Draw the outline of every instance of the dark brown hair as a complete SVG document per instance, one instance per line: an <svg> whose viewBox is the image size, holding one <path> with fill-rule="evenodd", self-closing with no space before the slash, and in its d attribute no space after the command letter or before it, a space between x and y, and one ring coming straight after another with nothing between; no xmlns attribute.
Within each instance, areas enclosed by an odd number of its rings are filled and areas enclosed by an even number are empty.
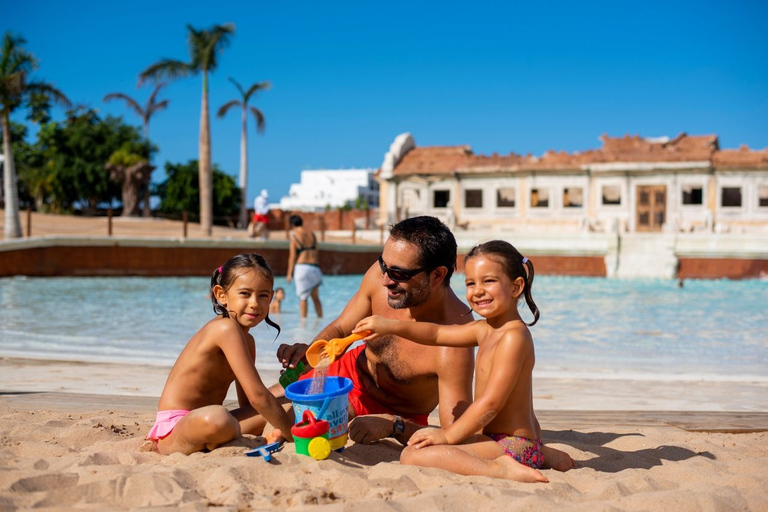
<svg viewBox="0 0 768 512"><path fill-rule="evenodd" d="M418 266L431 270L443 265L447 269L447 273L443 283L445 287L450 287L450 279L456 267L457 249L457 243L449 228L438 219L430 216L419 216L403 220L390 228L390 237L396 240L404 240L420 249Z"/></svg>
<svg viewBox="0 0 768 512"><path fill-rule="evenodd" d="M253 269L273 284L274 282L274 274L271 268L267 262L261 255L253 253L242 253L231 258L223 265L215 270L212 275L210 287L210 293L214 312L225 317L229 317L226 308L219 304L213 292L214 286L219 285L225 290L230 287L240 274L239 270L244 269ZM278 333L276 337L279 336L281 329L279 325L270 319L268 313L264 320L268 325L277 329Z"/></svg>
<svg viewBox="0 0 768 512"><path fill-rule="evenodd" d="M519 277L524 278L524 297L527 304L534 316L534 320L527 325L532 326L537 322L540 316L540 312L532 298L532 286L534 279L534 268L532 262L528 259L522 256L519 251L506 241L500 240L493 240L488 242L479 244L473 247L465 257L465 263L472 258L477 256L484 255L489 257L500 264L509 278L513 281Z"/></svg>

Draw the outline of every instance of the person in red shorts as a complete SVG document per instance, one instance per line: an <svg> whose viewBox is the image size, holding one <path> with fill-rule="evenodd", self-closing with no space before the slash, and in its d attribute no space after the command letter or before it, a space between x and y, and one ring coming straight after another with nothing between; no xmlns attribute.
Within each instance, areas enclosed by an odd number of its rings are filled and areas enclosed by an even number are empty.
<svg viewBox="0 0 768 512"><path fill-rule="evenodd" d="M345 376L354 382L350 397L349 435L355 443L369 444L390 437L403 444L418 430L427 424L428 415L439 405L440 427L447 428L471 405L474 364L474 349L464 347L442 347L421 345L394 335L383 336L351 349L336 359L329 369L329 375ZM372 314L399 320L423 321L447 325L468 323L474 321L470 308L457 297L450 287L449 282L456 266L457 244L451 231L436 217L422 216L404 220L393 226L379 258L366 272L358 290L338 317L322 330L315 338L327 340L348 336L360 320ZM284 368L293 368L303 359L309 344L279 345L277 356ZM574 467L570 455L544 445L546 467L564 470ZM277 397L285 394L279 384L269 388Z"/></svg>
<svg viewBox="0 0 768 512"><path fill-rule="evenodd" d="M471 403L474 354L471 348L427 347L396 336L386 336L350 350L335 361L328 374L346 376L354 382L354 388L350 395L350 436L355 442L367 444L392 436L403 444L417 430L426 425L428 416L438 405L441 425L447 426L453 423ZM347 336L361 319L374 313L394 319L427 321L444 324L462 324L473 321L471 310L452 291L449 282L455 268L457 248L454 236L444 224L434 217L414 217L393 226L380 258L367 271L358 290L340 315L317 335L315 339L329 339ZM276 354L285 368L293 367L304 357L308 344L280 345ZM273 393L279 394L279 389L272 388Z"/></svg>
<svg viewBox="0 0 768 512"><path fill-rule="evenodd" d="M253 221L250 227L250 238L260 237L263 241L267 239L268 235L267 227L268 223L268 214L269 210L268 205L268 191L264 188L258 197L254 201L254 212Z"/></svg>

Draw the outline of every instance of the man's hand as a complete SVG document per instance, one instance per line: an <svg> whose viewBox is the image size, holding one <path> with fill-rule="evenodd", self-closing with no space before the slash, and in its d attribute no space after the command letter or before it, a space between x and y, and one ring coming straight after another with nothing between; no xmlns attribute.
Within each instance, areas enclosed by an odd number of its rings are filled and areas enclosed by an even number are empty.
<svg viewBox="0 0 768 512"><path fill-rule="evenodd" d="M412 435L408 442L408 446L412 446L416 448L422 448L431 445L436 445L449 444L444 429L432 428L427 427L419 430Z"/></svg>
<svg viewBox="0 0 768 512"><path fill-rule="evenodd" d="M394 416L387 414L374 414L370 415L358 416L352 419L349 424L349 436L355 443L370 444L380 440L391 436L393 432L393 428Z"/></svg>
<svg viewBox="0 0 768 512"><path fill-rule="evenodd" d="M301 343L291 345L281 344L278 348L277 353L277 357L284 368L294 368L304 357L309 345Z"/></svg>

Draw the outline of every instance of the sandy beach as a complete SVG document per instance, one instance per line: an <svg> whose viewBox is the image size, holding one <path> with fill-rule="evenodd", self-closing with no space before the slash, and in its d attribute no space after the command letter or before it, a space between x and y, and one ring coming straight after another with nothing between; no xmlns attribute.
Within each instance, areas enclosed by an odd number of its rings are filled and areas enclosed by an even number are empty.
<svg viewBox="0 0 768 512"><path fill-rule="evenodd" d="M439 470L400 466L400 446L392 440L368 446L349 443L344 451L320 462L296 454L293 445L285 445L270 463L243 455L247 448L263 444L263 438L249 437L208 453L166 456L139 451L155 414L157 401L169 371L168 366L92 363L0 357L0 511L89 509L94 510L307 510L396 510L400 511L561 509L584 510L768 510L768 381L735 378L716 380L682 376L674 381L627 375L578 375L534 373L534 402L545 442L570 454L580 467L565 473L545 469L549 484L526 484L481 477L463 477ZM64 232L102 234L103 220L32 215L35 235L52 235ZM178 236L179 223L116 219L115 233L122 236ZM213 237L243 236L243 232L223 229ZM267 383L277 382L277 371L261 374ZM434 412L430 423L438 424Z"/></svg>
<svg viewBox="0 0 768 512"><path fill-rule="evenodd" d="M389 440L370 446L349 443L346 449L321 462L296 454L293 445L285 445L270 463L243 455L247 448L263 444L263 438L249 437L208 453L166 456L140 451L169 368L161 367L47 361L1 358L0 371L0 510L50 509L132 510L137 509L301 510L320 507L324 510L520 510L524 509L629 510L768 510L768 476L764 469L768 461L768 415L762 405L766 395L765 384L679 382L665 395L655 395L670 383L540 378L536 380L536 404L545 442L569 453L580 466L566 473L545 469L549 484L526 484L481 477L463 477L439 470L400 466L398 444ZM728 399L741 396L743 401L727 411ZM278 375L267 372L263 377L271 383Z"/></svg>

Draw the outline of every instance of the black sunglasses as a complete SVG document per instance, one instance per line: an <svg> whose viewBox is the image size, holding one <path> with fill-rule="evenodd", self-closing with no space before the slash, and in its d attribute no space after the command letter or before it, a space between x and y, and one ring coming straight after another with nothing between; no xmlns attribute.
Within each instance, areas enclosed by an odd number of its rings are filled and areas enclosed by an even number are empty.
<svg viewBox="0 0 768 512"><path fill-rule="evenodd" d="M428 270L430 268L425 267L414 269L396 269L388 268L384 262L381 256L379 256L378 261L382 274L387 274L392 281L399 282L405 282L421 272Z"/></svg>

